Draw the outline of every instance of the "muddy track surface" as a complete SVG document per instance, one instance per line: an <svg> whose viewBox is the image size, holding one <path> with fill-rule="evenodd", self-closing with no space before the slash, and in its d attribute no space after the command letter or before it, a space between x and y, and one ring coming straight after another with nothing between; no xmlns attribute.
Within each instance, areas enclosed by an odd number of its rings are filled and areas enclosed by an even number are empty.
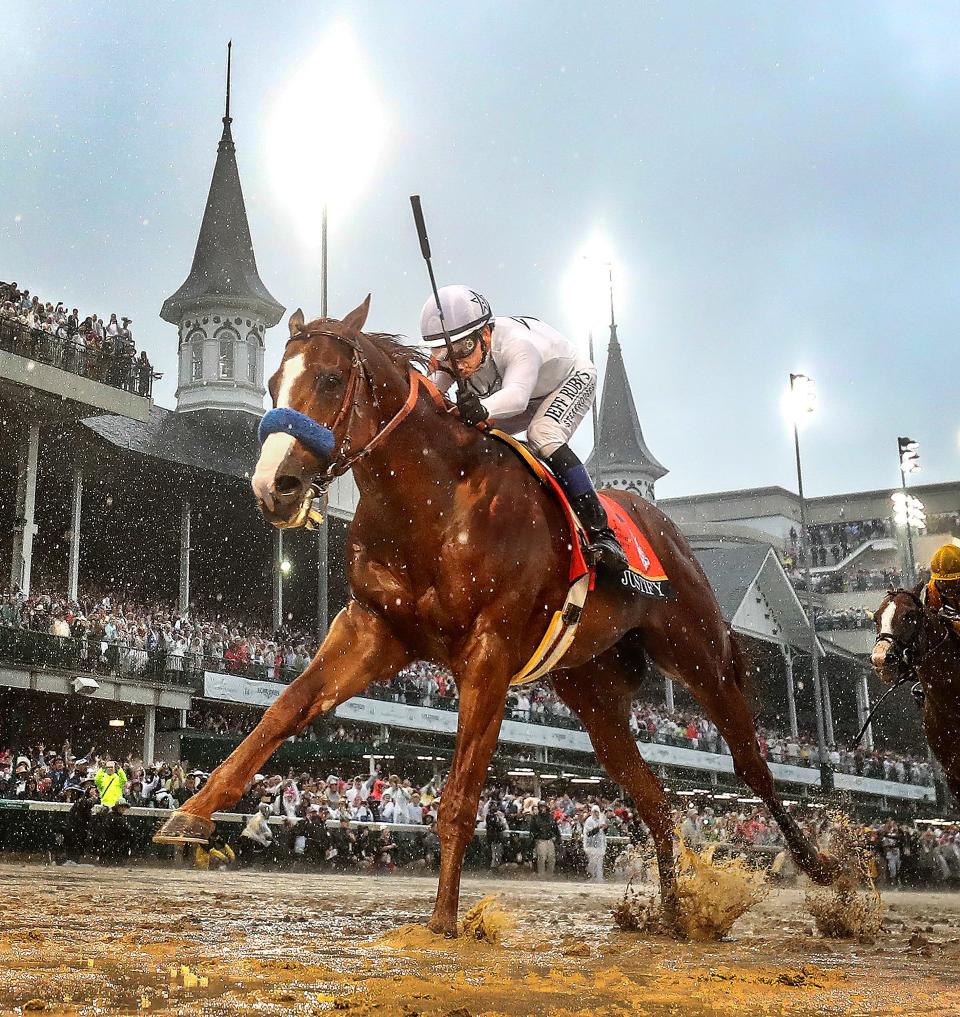
<svg viewBox="0 0 960 1017"><path fill-rule="evenodd" d="M434 879L251 872L229 874L0 865L0 1014L127 1015L294 1015L332 1013L434 1017L574 1014L717 1017L733 1015L960 1015L960 895L892 893L885 896L888 909L880 936L870 945L820 939L796 889L775 893L737 922L727 942L684 945L658 936L621 933L610 918L622 886L465 879L463 908L496 891L513 922L499 944L438 939L418 925L429 913L435 889Z"/></svg>

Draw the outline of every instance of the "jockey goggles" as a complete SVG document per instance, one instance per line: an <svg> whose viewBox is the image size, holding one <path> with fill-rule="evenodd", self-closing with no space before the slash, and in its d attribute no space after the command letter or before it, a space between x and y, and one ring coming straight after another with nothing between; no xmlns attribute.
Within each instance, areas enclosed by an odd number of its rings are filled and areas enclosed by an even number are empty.
<svg viewBox="0 0 960 1017"><path fill-rule="evenodd" d="M455 362L459 363L470 358L470 357L481 343L481 333L474 333L451 343L451 348Z"/></svg>
<svg viewBox="0 0 960 1017"><path fill-rule="evenodd" d="M479 369L486 359L489 345L484 341L482 329L450 343L453 359L459 373L464 377L470 377ZM450 372L450 361L448 351L444 350L438 362L441 367Z"/></svg>

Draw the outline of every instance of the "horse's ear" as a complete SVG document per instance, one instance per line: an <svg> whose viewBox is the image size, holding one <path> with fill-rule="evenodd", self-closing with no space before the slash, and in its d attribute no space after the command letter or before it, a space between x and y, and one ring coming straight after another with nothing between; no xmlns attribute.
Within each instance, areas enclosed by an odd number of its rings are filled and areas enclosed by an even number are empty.
<svg viewBox="0 0 960 1017"><path fill-rule="evenodd" d="M367 297L360 305L345 316L342 323L348 333L358 333L362 331L368 315L370 305L371 295L368 293Z"/></svg>
<svg viewBox="0 0 960 1017"><path fill-rule="evenodd" d="M299 308L291 315L288 323L289 333L292 338L302 330L304 323L304 315L302 309Z"/></svg>

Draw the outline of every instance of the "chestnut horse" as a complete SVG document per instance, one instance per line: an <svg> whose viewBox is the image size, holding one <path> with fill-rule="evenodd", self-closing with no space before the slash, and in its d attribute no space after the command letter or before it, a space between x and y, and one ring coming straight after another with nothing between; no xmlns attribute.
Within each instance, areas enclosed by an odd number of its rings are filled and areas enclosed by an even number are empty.
<svg viewBox="0 0 960 1017"><path fill-rule="evenodd" d="M932 751L943 768L947 783L956 799L960 803L960 739L957 735L957 719L960 715L960 640L949 623L920 600L921 585L912 590L889 590L874 616L878 635L870 661L882 681L892 683L902 678L916 677L923 691L922 717L924 730Z"/></svg>
<svg viewBox="0 0 960 1017"><path fill-rule="evenodd" d="M463 855L475 831L478 803L498 737L510 680L529 660L567 591L570 550L565 518L555 499L506 445L461 421L414 368L423 364L419 354L390 336L363 334L370 297L341 321L324 318L306 324L299 309L289 320L290 340L268 390L279 412L329 437L327 449L283 431L266 437L252 485L263 516L276 527L303 525L311 498L331 478L351 468L361 497L348 535L350 597L311 663L266 712L254 730L157 834L160 842L204 841L212 830L212 814L234 805L276 748L315 719L417 659L437 661L452 670L460 693L457 741L439 811L441 854L439 885L430 929L455 936ZM601 580L587 600L576 637L553 680L558 695L579 716L609 777L628 791L655 841L665 915L675 925L676 900L671 810L663 789L630 735L629 707L651 657L662 671L684 682L725 737L737 772L771 810L802 869L819 882L830 882L833 860L819 854L781 803L761 752L743 690L744 668L736 639L722 617L715 595L684 537L656 507L632 493L610 493L640 523L677 591L674 599L648 599Z"/></svg>

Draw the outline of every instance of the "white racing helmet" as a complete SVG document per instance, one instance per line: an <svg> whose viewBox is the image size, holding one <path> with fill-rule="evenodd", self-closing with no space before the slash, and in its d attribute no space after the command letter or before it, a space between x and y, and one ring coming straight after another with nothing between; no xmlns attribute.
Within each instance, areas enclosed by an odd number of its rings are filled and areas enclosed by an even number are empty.
<svg viewBox="0 0 960 1017"><path fill-rule="evenodd" d="M449 285L440 288L438 292L448 336L452 343L486 326L493 323L493 316L489 303L483 295L464 285ZM420 318L420 330L424 345L430 348L444 347L444 336L436 301L432 293L423 306Z"/></svg>

